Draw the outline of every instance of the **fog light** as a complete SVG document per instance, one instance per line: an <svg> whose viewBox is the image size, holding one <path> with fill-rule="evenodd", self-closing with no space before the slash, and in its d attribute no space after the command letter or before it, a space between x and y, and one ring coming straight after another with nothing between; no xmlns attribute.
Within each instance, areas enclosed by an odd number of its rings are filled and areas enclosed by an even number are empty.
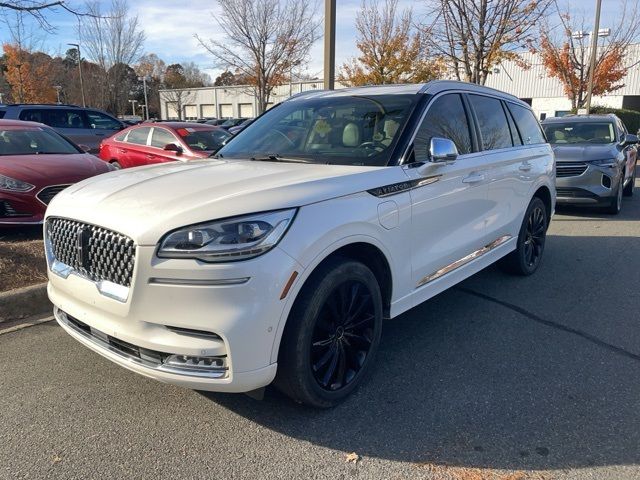
<svg viewBox="0 0 640 480"><path fill-rule="evenodd" d="M603 174L602 177L602 183L603 187L610 189L611 187L611 178L608 176Z"/></svg>
<svg viewBox="0 0 640 480"><path fill-rule="evenodd" d="M169 355L164 362L165 365L177 368L203 370L215 370L226 369L226 357L205 357L181 355Z"/></svg>

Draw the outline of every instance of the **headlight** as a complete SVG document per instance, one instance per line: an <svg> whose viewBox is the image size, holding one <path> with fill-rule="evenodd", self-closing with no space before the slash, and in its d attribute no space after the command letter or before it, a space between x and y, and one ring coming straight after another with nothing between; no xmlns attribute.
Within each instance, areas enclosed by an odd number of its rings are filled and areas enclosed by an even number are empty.
<svg viewBox="0 0 640 480"><path fill-rule="evenodd" d="M589 163L591 163L591 164L603 167L615 168L618 164L617 160L615 159L604 159L600 160L595 160Z"/></svg>
<svg viewBox="0 0 640 480"><path fill-rule="evenodd" d="M186 227L167 234L161 242L157 256L164 258L193 258L208 262L224 262L249 259L265 253L276 245L285 233L295 216L297 209L289 209L230 218Z"/></svg>
<svg viewBox="0 0 640 480"><path fill-rule="evenodd" d="M34 185L6 176L0 174L0 190L12 191L17 192L27 192L35 188Z"/></svg>

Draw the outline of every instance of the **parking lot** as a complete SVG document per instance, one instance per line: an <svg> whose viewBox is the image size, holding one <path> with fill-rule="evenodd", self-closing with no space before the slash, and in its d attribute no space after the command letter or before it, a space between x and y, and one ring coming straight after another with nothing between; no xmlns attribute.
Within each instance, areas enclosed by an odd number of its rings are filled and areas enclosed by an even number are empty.
<svg viewBox="0 0 640 480"><path fill-rule="evenodd" d="M493 479L558 478L631 479L640 477L640 383L640 331L637 294L640 283L640 198L625 199L622 213L617 217L586 211L562 211L553 218L542 267L532 278L513 278L492 267L385 325L377 369L369 382L341 406L324 412L300 407L271 389L262 402L243 395L203 394L154 382L117 367L77 343L52 322L0 335L0 426L0 478L414 478ZM358 455L358 461L346 461L352 451Z"/></svg>

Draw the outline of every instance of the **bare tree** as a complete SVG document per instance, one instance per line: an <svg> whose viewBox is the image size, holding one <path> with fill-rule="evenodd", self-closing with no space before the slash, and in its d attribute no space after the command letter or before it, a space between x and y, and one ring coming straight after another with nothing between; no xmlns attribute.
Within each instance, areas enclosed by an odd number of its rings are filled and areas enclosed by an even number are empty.
<svg viewBox="0 0 640 480"><path fill-rule="evenodd" d="M424 27L425 37L433 51L444 59L455 77L460 80L481 84L485 84L491 69L505 59L519 60L518 51L535 43L534 30L538 23L546 14L554 0L425 0L431 13L432 22Z"/></svg>
<svg viewBox="0 0 640 480"><path fill-rule="evenodd" d="M356 85L425 82L438 77L441 73L438 62L428 57L428 51L424 43L420 32L415 30L411 20L412 10L408 9L398 12L398 0L384 0L382 7L377 0L362 0L361 8L356 18L356 29L358 33L356 44L360 52L358 57L343 64L338 80L347 85Z"/></svg>
<svg viewBox="0 0 640 480"><path fill-rule="evenodd" d="M224 40L206 40L196 35L200 44L212 54L218 66L246 76L251 82L257 98L258 112L262 113L267 107L273 88L283 83L289 78L292 69L306 62L311 47L319 36L319 22L315 19L316 5L315 0L217 0L223 13L215 18L224 36Z"/></svg>
<svg viewBox="0 0 640 480"><path fill-rule="evenodd" d="M9 1L0 1L0 11L9 10L28 14L35 18L42 28L48 31L55 30L44 15L48 12L60 8L78 17L92 16L92 14L81 10L71 5L67 2L63 0L42 1L40 0L13 0Z"/></svg>
<svg viewBox="0 0 640 480"><path fill-rule="evenodd" d="M553 25L549 22L544 22L540 29L540 46L537 50L549 75L556 78L562 83L565 93L570 100L574 109L582 107L586 100L590 71L591 39L583 16L574 16L568 11L559 12L559 24ZM594 72L593 95L600 95L618 90L624 86L623 80L632 65L628 65L629 46L637 41L640 35L637 29L628 27L628 19L637 18L638 10L637 2L630 6L623 1L617 23L609 29L609 35L603 38L598 47ZM636 58L631 58L636 66L638 62Z"/></svg>
<svg viewBox="0 0 640 480"><path fill-rule="evenodd" d="M107 74L102 85L101 104L108 104L113 111L122 113L127 109L130 85L126 85L124 76L127 69L113 67L124 65L128 67L135 63L141 56L145 39L145 35L138 22L138 17L129 15L129 6L127 0L111 0L109 12L103 12L99 1L95 0L86 4L87 10L93 15L79 26L78 33L86 56L100 66Z"/></svg>

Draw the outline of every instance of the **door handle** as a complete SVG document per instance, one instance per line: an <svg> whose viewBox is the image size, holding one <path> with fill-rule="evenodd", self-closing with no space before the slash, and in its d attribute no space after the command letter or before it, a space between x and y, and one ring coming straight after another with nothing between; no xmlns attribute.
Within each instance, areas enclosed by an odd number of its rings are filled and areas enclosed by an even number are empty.
<svg viewBox="0 0 640 480"><path fill-rule="evenodd" d="M100 136L105 136L105 133L96 133L93 135Z"/></svg>
<svg viewBox="0 0 640 480"><path fill-rule="evenodd" d="M530 171L532 168L531 164L527 163L529 162L524 162L519 166L519 170L525 172L526 172Z"/></svg>
<svg viewBox="0 0 640 480"><path fill-rule="evenodd" d="M146 157L148 159L152 159L156 158L156 155L151 154L147 154Z"/></svg>
<svg viewBox="0 0 640 480"><path fill-rule="evenodd" d="M462 182L464 183L471 184L478 183L484 181L486 178L484 174L473 173L468 176L464 178L463 178Z"/></svg>
<svg viewBox="0 0 640 480"><path fill-rule="evenodd" d="M118 153L124 154L127 153L127 150L123 149L118 149Z"/></svg>

